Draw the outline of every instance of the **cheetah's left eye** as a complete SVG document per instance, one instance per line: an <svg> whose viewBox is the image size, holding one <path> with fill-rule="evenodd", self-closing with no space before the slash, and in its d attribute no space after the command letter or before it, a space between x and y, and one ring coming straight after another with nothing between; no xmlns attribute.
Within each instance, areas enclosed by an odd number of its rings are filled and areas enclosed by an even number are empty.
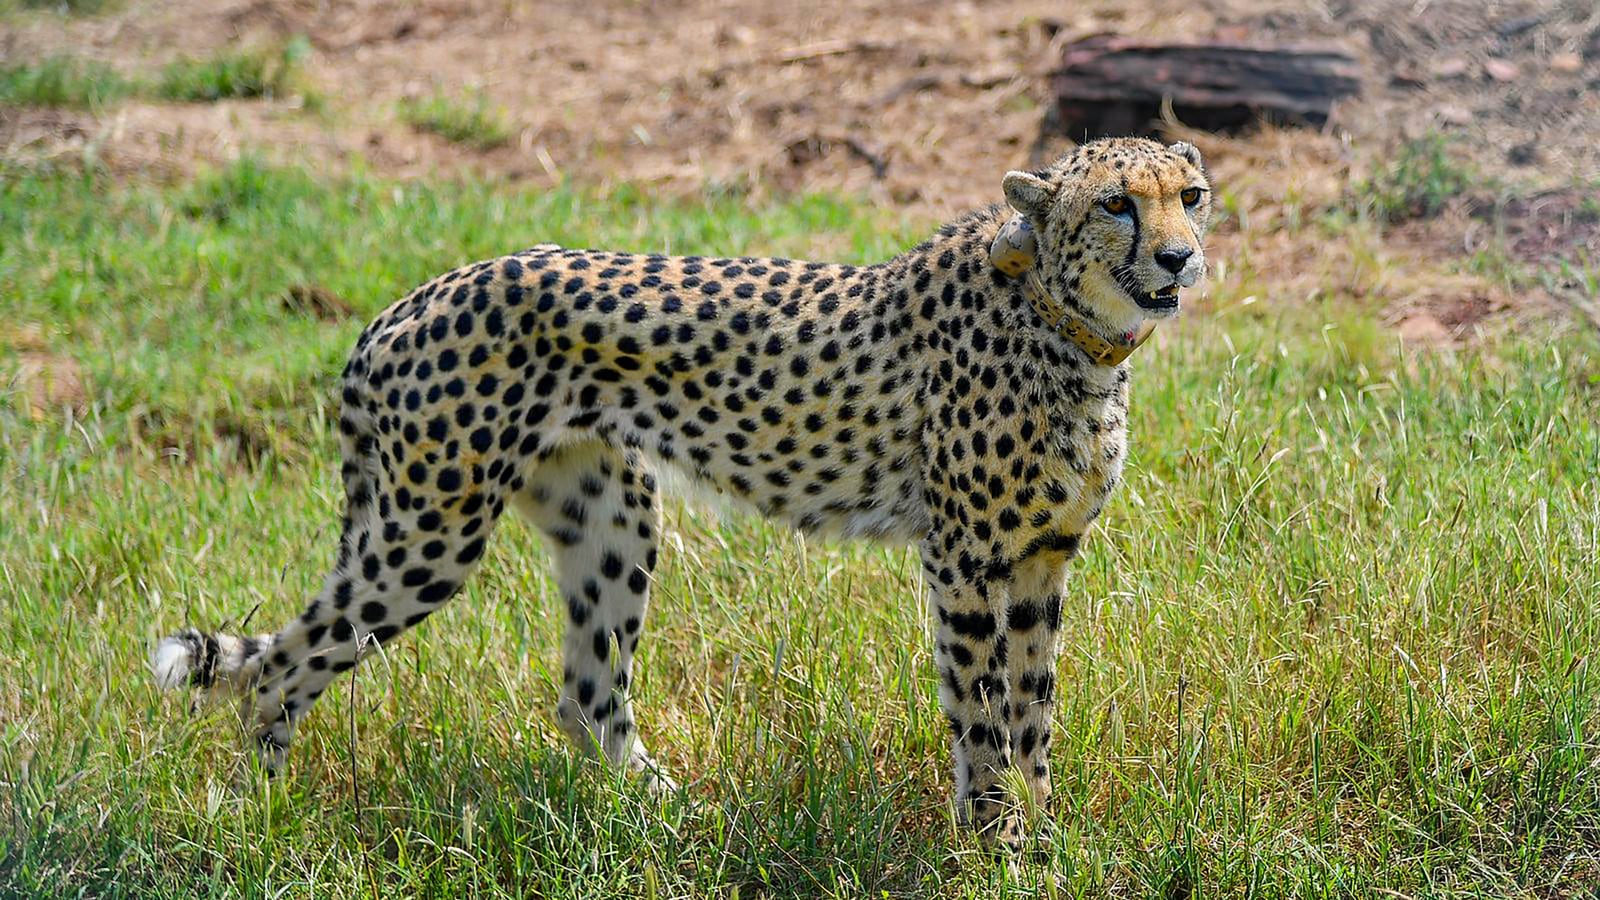
<svg viewBox="0 0 1600 900"><path fill-rule="evenodd" d="M1197 187L1192 187L1184 189L1180 194L1180 198L1183 204L1188 207L1192 207L1199 203L1201 195L1201 190Z"/></svg>
<svg viewBox="0 0 1600 900"><path fill-rule="evenodd" d="M1105 211L1111 214L1120 216L1129 212L1132 206L1131 202L1127 196L1123 195L1119 195L1102 200L1100 204Z"/></svg>

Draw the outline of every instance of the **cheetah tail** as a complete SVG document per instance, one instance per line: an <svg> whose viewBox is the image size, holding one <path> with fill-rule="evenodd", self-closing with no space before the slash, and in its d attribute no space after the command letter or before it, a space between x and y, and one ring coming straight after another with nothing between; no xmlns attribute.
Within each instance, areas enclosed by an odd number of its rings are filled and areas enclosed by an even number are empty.
<svg viewBox="0 0 1600 900"><path fill-rule="evenodd" d="M210 689L220 682L234 688L241 687L258 671L264 650L270 643L270 636L246 637L214 633L204 633L192 628L161 639L152 650L149 665L159 687L163 689L175 689L186 685Z"/></svg>

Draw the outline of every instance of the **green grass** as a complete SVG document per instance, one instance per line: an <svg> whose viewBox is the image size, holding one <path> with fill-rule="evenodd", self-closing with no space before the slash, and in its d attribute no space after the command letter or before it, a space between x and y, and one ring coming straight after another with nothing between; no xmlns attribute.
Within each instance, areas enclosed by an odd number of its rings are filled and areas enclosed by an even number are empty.
<svg viewBox="0 0 1600 900"><path fill-rule="evenodd" d="M58 12L69 15L94 15L109 11L120 6L120 0L0 0L0 13L7 12L14 8Z"/></svg>
<svg viewBox="0 0 1600 900"><path fill-rule="evenodd" d="M641 724L656 753L688 786L688 800L656 801L569 756L552 721L562 608L531 530L508 518L479 574L446 610L326 697L301 731L285 778L230 791L242 757L232 713L156 694L142 668L149 640L188 622L275 624L298 612L332 555L340 492L332 427L334 378L361 323L313 321L279 302L290 285L320 284L369 314L445 267L544 241L670 251L803 253L821 244L866 261L908 245L922 230L826 197L760 204L730 193L699 204L656 203L637 190L540 192L499 182L389 183L358 174L335 183L246 163L176 186L123 185L76 174L9 170L0 181L0 369L19 352L77 359L90 390L83 414L30 414L19 395L0 402L0 763L0 896L28 896L1041 897L1589 896L1600 879L1600 789L1593 649L1600 638L1600 355L1590 337L1537 335L1443 356L1410 357L1359 311L1253 305L1245 312L1172 326L1137 357L1129 478L1077 566L1060 669L1055 813L1037 861L998 863L948 822L947 753L913 555L903 550L813 542L749 521L675 510L637 683Z"/></svg>
<svg viewBox="0 0 1600 900"><path fill-rule="evenodd" d="M467 98L436 93L425 98L408 100L401 103L398 112L400 120L419 130L435 133L451 141L484 150L502 146L510 140L513 132L502 109L490 105L486 97L480 93Z"/></svg>
<svg viewBox="0 0 1600 900"><path fill-rule="evenodd" d="M135 92L137 85L104 64L62 56L54 56L33 65L21 65L0 68L0 103L33 106L58 106L81 107L102 106L121 99Z"/></svg>
<svg viewBox="0 0 1600 900"><path fill-rule="evenodd" d="M1449 140L1442 134L1430 133L1423 137L1406 141L1399 147L1392 160L1355 191L1360 204L1370 206L1380 219L1393 222L1436 215L1452 199L1475 187L1481 189L1493 187L1493 182L1478 173L1452 153Z"/></svg>
<svg viewBox="0 0 1600 900"><path fill-rule="evenodd" d="M181 57L164 67L154 89L155 94L164 99L186 102L213 102L224 99L246 99L276 96L286 92L292 85L297 64L309 51L309 43L302 37L298 37L276 50L260 49L232 51L201 59Z"/></svg>
<svg viewBox="0 0 1600 900"><path fill-rule="evenodd" d="M321 97L304 83L299 66L311 48L304 37L295 37L280 48L231 51L207 58L181 57L165 66L154 80L124 76L100 62L58 55L37 62L0 68L0 104L34 106L101 107L131 97L149 97L178 102L214 102L227 99L247 99L299 94L314 106Z"/></svg>

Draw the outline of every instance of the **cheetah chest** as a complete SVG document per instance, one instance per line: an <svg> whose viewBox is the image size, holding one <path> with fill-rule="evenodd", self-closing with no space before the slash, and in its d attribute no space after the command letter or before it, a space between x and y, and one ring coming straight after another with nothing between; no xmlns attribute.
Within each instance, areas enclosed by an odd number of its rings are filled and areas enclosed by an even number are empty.
<svg viewBox="0 0 1600 900"><path fill-rule="evenodd" d="M1040 418L1045 437L1034 473L1024 469L1017 497L1024 525L1017 540L1019 555L1028 546L1062 535L1083 535L1101 514L1121 481L1127 446L1125 395L1118 391L1105 401L1044 410Z"/></svg>

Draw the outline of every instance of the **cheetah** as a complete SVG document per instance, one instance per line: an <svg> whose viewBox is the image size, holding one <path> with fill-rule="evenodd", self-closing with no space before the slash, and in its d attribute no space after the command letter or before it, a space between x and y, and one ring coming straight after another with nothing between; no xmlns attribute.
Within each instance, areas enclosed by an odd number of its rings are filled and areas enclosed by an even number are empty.
<svg viewBox="0 0 1600 900"><path fill-rule="evenodd" d="M481 559L497 518L513 507L544 534L567 615L556 718L579 748L668 785L640 738L629 694L662 534L661 476L667 469L806 532L917 545L935 636L939 696L952 736L956 814L990 840L1015 846L1024 827L1007 780L1046 802L1058 639L1068 566L1120 479L1126 454L1129 371L1125 358L1201 276L1212 189L1196 148L1122 137L1083 144L1042 169L1003 176L1005 201L947 223L930 240L881 264L858 266L768 258L679 257L567 249L548 244L448 272L394 303L363 331L342 375L339 426L346 505L335 563L302 615L271 634L240 636L189 629L157 642L150 664L161 686L210 688L239 695L247 728L269 773L281 767L294 728L336 676L429 617L456 593Z"/></svg>

